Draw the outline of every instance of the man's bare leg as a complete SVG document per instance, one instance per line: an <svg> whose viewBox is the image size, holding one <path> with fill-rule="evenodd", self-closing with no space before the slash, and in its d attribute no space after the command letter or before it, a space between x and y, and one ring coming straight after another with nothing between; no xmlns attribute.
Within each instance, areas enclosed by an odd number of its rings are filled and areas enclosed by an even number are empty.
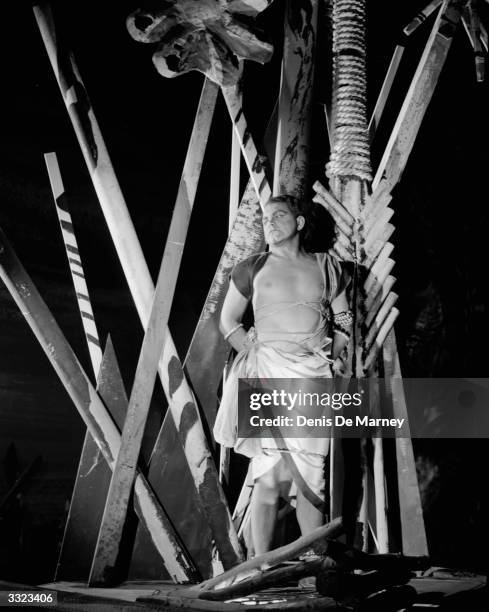
<svg viewBox="0 0 489 612"><path fill-rule="evenodd" d="M324 524L324 514L312 504L302 493L298 487L297 491L296 512L297 519L302 535L307 535Z"/></svg>
<svg viewBox="0 0 489 612"><path fill-rule="evenodd" d="M273 469L255 480L251 501L251 530L255 555L259 555L271 550L277 517L279 500L279 487L274 478L274 469Z"/></svg>

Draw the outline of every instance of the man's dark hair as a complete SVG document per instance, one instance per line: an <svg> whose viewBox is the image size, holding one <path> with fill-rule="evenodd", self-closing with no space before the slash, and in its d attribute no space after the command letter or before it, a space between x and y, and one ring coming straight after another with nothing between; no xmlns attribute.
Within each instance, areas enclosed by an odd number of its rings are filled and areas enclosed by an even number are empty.
<svg viewBox="0 0 489 612"><path fill-rule="evenodd" d="M332 248L336 239L336 229L334 221L332 217L324 207L311 201L302 200L291 195L283 194L271 198L267 203L286 203L294 217L303 216L305 220L304 228L299 232L300 244L305 251L310 253L321 252L325 252Z"/></svg>

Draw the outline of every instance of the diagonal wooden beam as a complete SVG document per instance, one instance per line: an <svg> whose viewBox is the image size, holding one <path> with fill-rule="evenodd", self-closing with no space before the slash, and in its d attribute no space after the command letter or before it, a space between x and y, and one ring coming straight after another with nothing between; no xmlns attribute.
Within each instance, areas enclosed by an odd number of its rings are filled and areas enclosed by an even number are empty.
<svg viewBox="0 0 489 612"><path fill-rule="evenodd" d="M269 182L270 171L268 166L268 162L265 157L259 155L246 121L243 110L242 101L242 84L240 81L237 85L229 87L222 87L221 89L235 132L240 143L243 156L249 172L251 181L261 205L262 206L271 198L272 192Z"/></svg>
<svg viewBox="0 0 489 612"><path fill-rule="evenodd" d="M110 481L110 470L88 429L85 436L66 523L56 571L57 579L87 579L93 554L94 540L97 536L103 509L103 495L107 492ZM85 279L81 257L56 155L55 153L49 153L44 156L74 286L95 379L99 380L99 371L105 361L105 370L110 369L113 380L108 386L104 376L97 388L117 426L122 429L127 403L125 392L110 338L107 342L105 358L103 362L99 336L93 314L88 288ZM118 387L114 397L113 391L114 385Z"/></svg>
<svg viewBox="0 0 489 612"><path fill-rule="evenodd" d="M413 146L424 115L430 102L448 53L456 27L459 21L465 0L444 0L436 20L412 81L375 176L372 186L372 192L376 189L384 176L390 192L397 183L401 177Z"/></svg>
<svg viewBox="0 0 489 612"><path fill-rule="evenodd" d="M96 380L102 360L102 350L90 299L81 258L70 212L56 154L52 152L44 155L46 165L49 177L55 205L74 287L91 362Z"/></svg>
<svg viewBox="0 0 489 612"><path fill-rule="evenodd" d="M111 469L113 469L121 441L120 434L101 399L95 390L45 303L12 249L4 234L0 230L0 276L25 318L47 356ZM135 494L138 501L138 511L171 577L177 582L194 581L198 575L171 524L143 475L138 472L135 484Z"/></svg>
<svg viewBox="0 0 489 612"><path fill-rule="evenodd" d="M54 21L49 7L36 5L34 13L67 109L78 139L98 197L141 321L145 330L148 323L154 291L154 286L100 130L72 54L58 43ZM221 551L222 561L225 567L231 567L240 561L242 557L228 507L221 503L220 485L193 394L187 381L171 335L168 331L159 367L159 373L180 440L192 473L199 475L194 480L198 495L209 503L214 500L213 513L221 518L219 539L227 538L227 546Z"/></svg>
<svg viewBox="0 0 489 612"><path fill-rule="evenodd" d="M373 140L379 124L389 95L396 75L405 49L404 45L397 45L395 49L380 91L371 117L368 126L369 133L371 142Z"/></svg>
<svg viewBox="0 0 489 612"><path fill-rule="evenodd" d="M167 300L167 278L168 268L165 256L172 244L169 238L161 265L149 321L144 337L123 429L121 443L113 471L89 577L89 585L102 584L108 581L118 558L123 530L127 515L129 500L135 478L140 451L154 388L158 364L163 346L166 327L171 302ZM212 514L208 520L212 524Z"/></svg>

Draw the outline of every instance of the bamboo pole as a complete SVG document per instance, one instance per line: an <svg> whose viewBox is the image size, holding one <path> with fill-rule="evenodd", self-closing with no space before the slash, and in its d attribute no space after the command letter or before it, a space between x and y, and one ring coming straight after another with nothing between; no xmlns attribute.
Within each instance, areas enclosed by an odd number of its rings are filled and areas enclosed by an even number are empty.
<svg viewBox="0 0 489 612"><path fill-rule="evenodd" d="M121 444L120 434L111 418L46 305L9 244L4 234L0 230L0 276L14 299L39 342L89 430L104 456L110 468L114 468L115 460ZM195 581L197 573L183 548L177 535L142 474L138 472L135 489L141 518L145 524L152 539L171 577L178 582Z"/></svg>
<svg viewBox="0 0 489 612"><path fill-rule="evenodd" d="M67 50L57 46L56 32L52 15L49 7L36 5L33 10L67 109L78 139L132 295L144 329L147 328L154 291L154 286L97 122L91 107L85 117L77 102L77 97L83 91L88 104L88 97L72 55ZM193 477L199 498L208 516L212 516L212 525L219 525L218 531L214 534L225 567L231 567L243 558L227 505L223 503L224 497L193 394L188 384L171 336L167 331L159 369L164 391ZM88 120L88 129L84 120Z"/></svg>

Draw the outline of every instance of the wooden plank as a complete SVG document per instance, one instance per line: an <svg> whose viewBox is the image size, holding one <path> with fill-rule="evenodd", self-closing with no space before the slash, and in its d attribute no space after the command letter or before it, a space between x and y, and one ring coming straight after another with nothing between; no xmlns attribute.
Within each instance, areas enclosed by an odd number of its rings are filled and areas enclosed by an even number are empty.
<svg viewBox="0 0 489 612"><path fill-rule="evenodd" d="M55 580L79 580L88 581L89 574L104 508L106 496L110 484L111 470L90 433L87 432L76 479L55 576ZM107 341L98 379L97 391L118 428L122 431L128 402L117 359L110 336Z"/></svg>
<svg viewBox="0 0 489 612"><path fill-rule="evenodd" d="M94 388L39 293L19 261L4 234L0 230L0 276L25 318L42 347L90 432L96 441L107 462L112 470L120 445L120 434L101 399ZM140 517L146 525L171 577L178 582L182 582L195 579L197 574L170 522L155 497L145 478L138 472L135 490L139 505Z"/></svg>
<svg viewBox="0 0 489 612"><path fill-rule="evenodd" d="M85 436L59 557L56 574L71 579L88 577L87 555L93 552L93 536L98 529L100 517L96 510L100 505L101 497L107 489L110 476L110 470L88 430ZM86 282L80 253L57 158L55 153L46 153L45 159L54 200L81 318L95 380L97 380L102 360L102 354L99 336L93 312L88 288ZM115 420L121 428L122 422Z"/></svg>
<svg viewBox="0 0 489 612"><path fill-rule="evenodd" d="M395 442L396 448L398 489L402 539L402 553L406 555L429 555L419 488L417 479L416 468L411 438L396 438ZM384 373L387 397L393 408L393 418L404 418L408 423L408 416L405 397L401 385L393 386L393 380L402 378L394 331L391 329L384 343L383 352Z"/></svg>
<svg viewBox="0 0 489 612"><path fill-rule="evenodd" d="M164 256L161 265L150 317L143 341L122 433L121 442L112 474L89 577L89 585L101 584L113 581L113 571L117 564L124 525L126 521L129 500L136 475L136 471L156 377L158 364L162 349L171 302L167 294L167 276L169 272ZM167 244L170 248L174 244L171 229ZM174 215L178 212L175 208Z"/></svg>
<svg viewBox="0 0 489 612"><path fill-rule="evenodd" d="M231 135L231 165L230 176L229 199L229 210L228 233L231 232L232 228L240 203L240 185L241 153L240 144L234 129L233 127Z"/></svg>
<svg viewBox="0 0 489 612"><path fill-rule="evenodd" d="M413 146L424 115L430 102L451 45L452 39L464 5L464 0L444 0L419 63L375 176L372 186L374 192L381 180L385 176L390 192L397 183L401 177Z"/></svg>
<svg viewBox="0 0 489 612"><path fill-rule="evenodd" d="M310 141L314 74L318 13L318 0L303 0L299 3L292 0L287 0L285 8L284 33L284 45L282 59L274 174L273 195L288 194L301 198L305 196L308 186Z"/></svg>
<svg viewBox="0 0 489 612"><path fill-rule="evenodd" d="M95 379L97 379L102 359L102 352L98 333L87 286L83 267L72 220L56 154L52 152L44 155L49 177L56 210L60 225L69 266L76 295L82 323Z"/></svg>
<svg viewBox="0 0 489 612"><path fill-rule="evenodd" d="M57 46L56 31L51 11L45 5L34 7L34 13L67 109L78 139L132 295L143 327L147 328L154 292L154 286L106 148L82 81L72 55L61 46ZM223 563L232 566L241 559L238 543L229 511L221 502L221 488L192 392L185 375L169 331L167 331L165 344L159 366L159 373L174 421L193 474L199 474L195 480L198 493L209 503L214 498L213 512L221 518L220 534L214 534L221 542L227 538L226 550L222 549ZM84 93L86 104L82 107L76 103L76 96ZM262 165L254 170L254 176L265 178ZM265 181L262 187L263 196L267 193ZM248 142L247 152L251 146ZM243 128L243 119L240 124Z"/></svg>
<svg viewBox="0 0 489 612"><path fill-rule="evenodd" d="M240 143L243 156L249 172L251 181L262 207L270 198L272 193L267 175L271 175L267 160L263 155L259 155L256 147L250 132L243 112L242 101L242 84L240 81L237 85L221 88L222 93L236 134Z"/></svg>
<svg viewBox="0 0 489 612"><path fill-rule="evenodd" d="M393 327L395 321L399 314L399 310L394 307L390 311L384 322L378 331L371 345L367 347L364 368L365 373L368 374L375 366L375 362L381 350L387 336Z"/></svg>
<svg viewBox="0 0 489 612"><path fill-rule="evenodd" d="M397 45L395 49L385 77L369 122L368 128L371 142L373 140L379 124L389 95L402 58L403 53L405 48L404 45Z"/></svg>

